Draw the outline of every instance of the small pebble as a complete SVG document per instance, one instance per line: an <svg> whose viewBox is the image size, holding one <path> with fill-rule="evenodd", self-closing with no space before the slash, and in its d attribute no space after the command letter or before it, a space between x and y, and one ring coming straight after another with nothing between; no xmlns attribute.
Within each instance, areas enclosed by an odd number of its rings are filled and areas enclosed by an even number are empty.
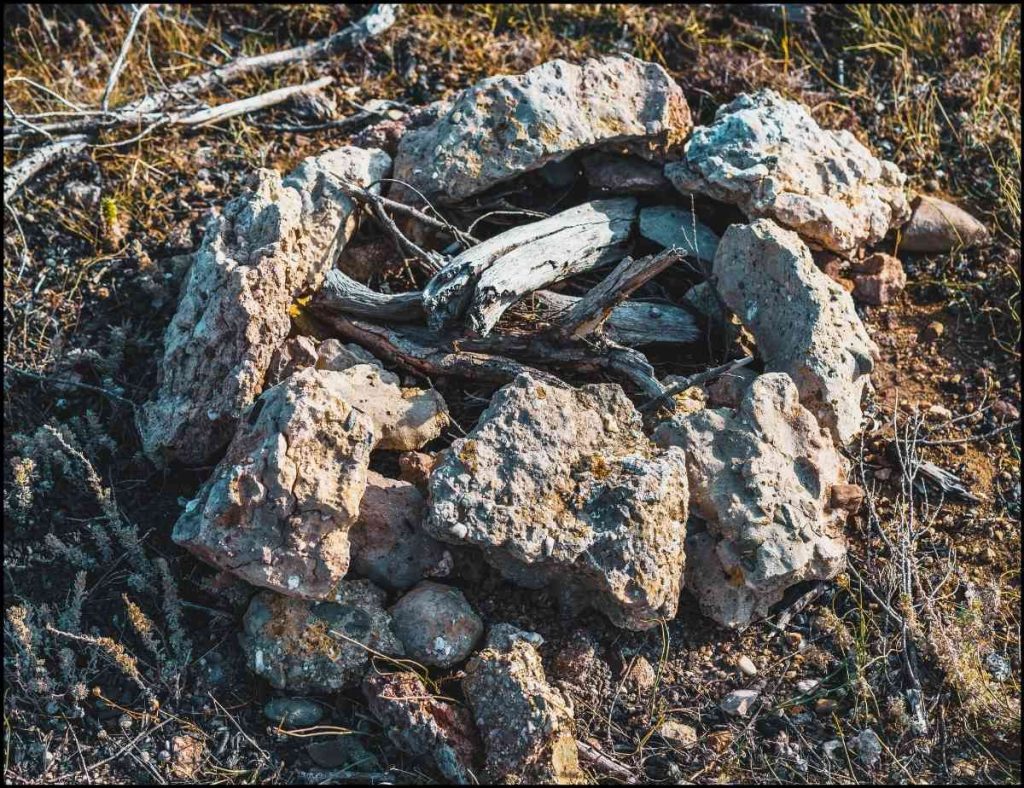
<svg viewBox="0 0 1024 788"><path fill-rule="evenodd" d="M725 713L731 716L746 716L759 694L757 690L743 689L731 692L721 701L720 706Z"/></svg>
<svg viewBox="0 0 1024 788"><path fill-rule="evenodd" d="M814 709L819 716L823 716L831 713L835 709L837 704L834 700L827 698L821 698L816 701Z"/></svg>
<svg viewBox="0 0 1024 788"><path fill-rule="evenodd" d="M758 670L752 660L745 655L741 655L737 661L737 666L744 675L751 677L755 676L757 674Z"/></svg>

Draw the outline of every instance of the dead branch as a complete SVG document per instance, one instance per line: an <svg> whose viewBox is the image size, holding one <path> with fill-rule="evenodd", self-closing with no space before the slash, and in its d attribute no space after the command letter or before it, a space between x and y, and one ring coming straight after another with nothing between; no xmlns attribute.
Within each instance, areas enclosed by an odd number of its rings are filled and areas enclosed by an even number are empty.
<svg viewBox="0 0 1024 788"><path fill-rule="evenodd" d="M432 278L424 289L424 301L430 327L440 329L463 319L477 334L486 335L509 305L526 295L545 286L621 258L624 254L637 216L637 202L632 197L588 202L541 221L513 228L462 252Z"/></svg>
<svg viewBox="0 0 1024 788"><path fill-rule="evenodd" d="M576 740L577 748L580 758L594 767L602 770L620 779L627 784L636 784L636 776L629 768L607 756L599 750L582 741Z"/></svg>
<svg viewBox="0 0 1024 788"><path fill-rule="evenodd" d="M225 120L232 117L268 108L281 103L299 94L313 92L321 89L333 83L333 78L328 76L303 84L276 89L265 93L180 116L174 116L168 120L168 125L193 126L202 126Z"/></svg>
<svg viewBox="0 0 1024 788"><path fill-rule="evenodd" d="M315 314L320 310L364 317L379 321L390 322L404 322L420 320L424 316L421 291L416 291L394 294L379 293L354 280L338 269L333 269L326 274L324 283L308 306Z"/></svg>
<svg viewBox="0 0 1024 788"><path fill-rule="evenodd" d="M644 257L636 260L630 257L624 258L605 279L593 288L556 321L557 330L566 339L579 339L598 330L610 316L615 306L629 297L631 293L668 267L685 257L680 251L669 249L657 255Z"/></svg>
<svg viewBox="0 0 1024 788"><path fill-rule="evenodd" d="M85 149L88 143L87 135L72 135L42 146L34 150L10 167L5 169L4 182L4 203L8 202L21 187L39 172L62 158L75 155Z"/></svg>
<svg viewBox="0 0 1024 788"><path fill-rule="evenodd" d="M149 8L149 4L140 4L136 9L116 60L109 75L101 101L101 110L108 111L109 101L125 63L132 40L142 17Z"/></svg>

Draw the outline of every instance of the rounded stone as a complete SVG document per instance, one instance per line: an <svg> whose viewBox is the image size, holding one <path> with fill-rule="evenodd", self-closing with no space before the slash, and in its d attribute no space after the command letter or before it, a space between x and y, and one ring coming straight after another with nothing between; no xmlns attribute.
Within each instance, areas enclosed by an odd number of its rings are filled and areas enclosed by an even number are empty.
<svg viewBox="0 0 1024 788"><path fill-rule="evenodd" d="M305 698L272 698L264 707L264 714L268 720L277 725L289 728L301 728L315 725L323 716L323 711L319 704L307 699Z"/></svg>
<svg viewBox="0 0 1024 788"><path fill-rule="evenodd" d="M404 646L408 657L428 665L446 668L466 659L483 632L483 623L458 589L424 580L408 592L391 609L392 629Z"/></svg>

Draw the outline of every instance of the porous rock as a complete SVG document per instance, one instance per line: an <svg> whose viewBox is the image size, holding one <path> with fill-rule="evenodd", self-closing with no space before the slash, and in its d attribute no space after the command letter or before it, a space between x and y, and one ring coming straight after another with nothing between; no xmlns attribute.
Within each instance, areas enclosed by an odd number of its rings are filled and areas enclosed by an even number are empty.
<svg viewBox="0 0 1024 788"><path fill-rule="evenodd" d="M684 139L691 127L690 113L681 89L661 66L625 55L587 60L578 66L556 58L519 75L490 77L475 84L438 109L438 120L426 126L404 133L395 158L395 178L411 185L430 199L453 203L580 150L601 145L629 146L633 153L659 160Z"/></svg>
<svg viewBox="0 0 1024 788"><path fill-rule="evenodd" d="M390 629L390 618L384 608L384 592L366 580L344 580L339 583L332 601L319 603L279 595L269 591L261 591L252 599L243 619L242 645L249 668L277 689L293 691L332 692L358 684L366 671L371 655L367 648L391 656L403 656L402 646Z"/></svg>
<svg viewBox="0 0 1024 788"><path fill-rule="evenodd" d="M801 234L807 241L844 254L881 240L891 228L903 224L911 214L904 191L905 177L892 162L879 160L847 130L822 130L803 105L784 99L772 90L764 89L751 94L743 94L718 109L711 126L695 128L686 146L683 160L666 165L665 174L683 194L700 193L737 206L751 218L769 217Z"/></svg>
<svg viewBox="0 0 1024 788"><path fill-rule="evenodd" d="M469 436L456 441L430 475L431 507L426 529L439 540L480 546L486 559L514 582L534 588L550 583L580 585L592 605L606 614L617 626L644 630L675 615L684 558L683 545L687 500L685 460L679 449L657 450L643 433L641 417L617 384L588 385L578 389L539 383L525 373L497 392Z"/></svg>
<svg viewBox="0 0 1024 788"><path fill-rule="evenodd" d="M349 531L351 563L349 569L357 575L368 578L379 585L395 589L409 588L425 577L443 574L449 563L444 546L424 533L421 527L426 514L426 502L422 493L414 486L406 482L385 477L371 470L368 474L366 487L360 506L359 518Z"/></svg>
<svg viewBox="0 0 1024 788"><path fill-rule="evenodd" d="M466 709L440 699L431 693L419 677L409 671L383 674L368 674L363 682L362 688L371 712L385 730L392 743L402 751L414 757L429 757L444 777L456 784L471 784L480 745L470 714Z"/></svg>
<svg viewBox="0 0 1024 788"><path fill-rule="evenodd" d="M862 396L879 353L856 312L851 296L815 266L809 250L796 233L786 230L770 220L760 219L749 225L732 225L727 229L717 250L713 268L719 294L753 335L768 371L787 371L799 388L801 401L829 428L839 443L845 446L860 429Z"/></svg>
<svg viewBox="0 0 1024 788"><path fill-rule="evenodd" d="M192 465L208 461L229 442L241 413L260 393L273 354L290 332L289 306L299 294L316 286L356 227L355 204L339 190L341 179L364 187L386 175L391 161L383 151L345 147L305 160L284 180L275 170L258 170L251 179L251 191L229 202L220 214L210 219L186 281L177 310L164 335L164 349L156 392L140 410L138 426L145 452L157 463L173 460Z"/></svg>
<svg viewBox="0 0 1024 788"><path fill-rule="evenodd" d="M933 253L946 252L959 247L969 247L985 241L989 238L989 232L983 224L964 210L942 199L926 195L919 195L913 202L909 221L900 229L899 248L902 252Z"/></svg>
<svg viewBox="0 0 1024 788"><path fill-rule="evenodd" d="M429 477L435 465L439 459L439 454L430 454L412 451L400 453L398 460L399 464L399 478L414 485L423 493L428 493Z"/></svg>
<svg viewBox="0 0 1024 788"><path fill-rule="evenodd" d="M897 257L883 253L876 253L854 263L851 267L854 285L853 295L856 300L873 305L885 305L891 303L906 286L907 279L901 263Z"/></svg>
<svg viewBox="0 0 1024 788"><path fill-rule="evenodd" d="M741 367L726 372L716 378L705 387L708 404L713 407L738 408L746 392L758 374L747 367Z"/></svg>
<svg viewBox="0 0 1024 788"><path fill-rule="evenodd" d="M346 573L349 562L348 530L356 520L366 484L370 454L381 432L370 416L360 410L352 400L350 376L370 367L360 367L345 373L325 372L309 367L266 391L252 406L220 464L176 522L171 538L209 564L232 572L250 583L304 598L326 599L335 585Z"/></svg>
<svg viewBox="0 0 1024 788"><path fill-rule="evenodd" d="M362 347L353 343L344 344L337 339L331 338L318 342L312 337L300 335L288 339L273 355L266 377L266 387L276 385L298 371L310 367L335 371L342 371L358 364L371 364L381 369L381 378L386 382L398 384L398 377L392 373L383 371L382 363Z"/></svg>
<svg viewBox="0 0 1024 788"><path fill-rule="evenodd" d="M725 626L741 629L781 600L787 587L806 580L831 578L842 569L846 556L842 528L848 511L831 507L831 488L845 482L849 467L828 434L799 402L797 389L787 374L770 373L759 376L748 389L739 410L709 409L662 422L655 431L654 439L662 445L681 446L686 453L692 509L706 524L688 535L686 584L698 600L703 613Z"/></svg>
<svg viewBox="0 0 1024 788"><path fill-rule="evenodd" d="M370 452L378 445L414 448L439 432L440 398L432 392L404 391L382 380L379 368L360 364L341 372L306 368L264 392L244 417L226 455L175 524L171 538L211 565L230 571L249 582L306 599L325 599L348 569L350 556L349 529L356 521L366 485Z"/></svg>
<svg viewBox="0 0 1024 788"><path fill-rule="evenodd" d="M505 624L496 624L489 630L486 646L467 663L462 686L486 751L486 775L493 782L556 784L583 782L584 776L579 765L573 725L573 709L567 697L548 684L539 652L534 644L540 637Z"/></svg>
<svg viewBox="0 0 1024 788"><path fill-rule="evenodd" d="M459 589L430 581L422 581L404 595L390 610L394 631L402 642L409 657L425 664L443 668L451 667L468 657L483 632L483 623Z"/></svg>

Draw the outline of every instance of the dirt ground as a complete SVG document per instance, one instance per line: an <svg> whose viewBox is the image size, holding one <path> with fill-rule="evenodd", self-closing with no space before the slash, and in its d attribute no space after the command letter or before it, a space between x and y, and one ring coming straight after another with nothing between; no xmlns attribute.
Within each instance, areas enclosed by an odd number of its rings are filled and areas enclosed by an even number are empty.
<svg viewBox="0 0 1024 788"><path fill-rule="evenodd" d="M455 582L482 616L540 632L545 668L575 704L577 735L619 763L638 782L1016 783L1020 781L1020 9L1016 6L821 6L809 17L802 6L706 6L408 6L384 35L333 59L261 73L202 97L214 104L329 74L339 118L381 97L417 106L451 94L485 75L522 71L551 58L625 52L663 64L681 84L698 124L739 92L767 86L806 103L822 126L847 129L907 173L913 190L947 197L986 222L993 240L982 247L931 256L900 254L910 283L895 304L860 309L882 355L868 407L868 428L850 456L868 495L863 510L848 522L849 570L827 586L795 589L777 614L739 634L714 627L684 591L679 617L648 633L621 632L597 614L567 614L550 594L515 588L474 560L456 562ZM393 749L356 691L319 699L327 714L312 734L281 733L261 713L271 689L246 671L236 637L250 590L218 575L170 542L171 526L210 468L157 470L142 456L132 416L155 384L161 341L205 213L237 195L248 172L262 165L286 171L302 158L346 141L351 130L279 131L273 124L317 126L289 104L196 130L105 130L84 153L42 172L4 208L4 779L10 782L436 782L440 775ZM123 6L15 6L4 8L5 168L39 140L31 135L8 141L19 116L97 106L132 16ZM167 6L149 11L140 25L111 106L240 55L274 51L331 34L367 10L359 6ZM458 424L436 449L472 426L490 391L437 380ZM659 375L693 372L714 360L704 347L652 354ZM717 704L738 686L762 690L749 718L727 718ZM699 736L692 747L672 747L655 732L668 719L692 726ZM72 180L100 186L100 204L84 208L66 196ZM973 500L941 488L917 462L954 473ZM854 744L867 727L881 737L881 757L869 763ZM344 751L330 770L316 764L309 746L326 743ZM686 276L668 275L652 286L676 299L686 289ZM458 697L458 672L436 676L443 694ZM595 781L622 782L623 776L587 763ZM755 677L736 669L740 655L755 662ZM402 273L388 282L395 290L412 285ZM912 719L917 696L924 720Z"/></svg>

